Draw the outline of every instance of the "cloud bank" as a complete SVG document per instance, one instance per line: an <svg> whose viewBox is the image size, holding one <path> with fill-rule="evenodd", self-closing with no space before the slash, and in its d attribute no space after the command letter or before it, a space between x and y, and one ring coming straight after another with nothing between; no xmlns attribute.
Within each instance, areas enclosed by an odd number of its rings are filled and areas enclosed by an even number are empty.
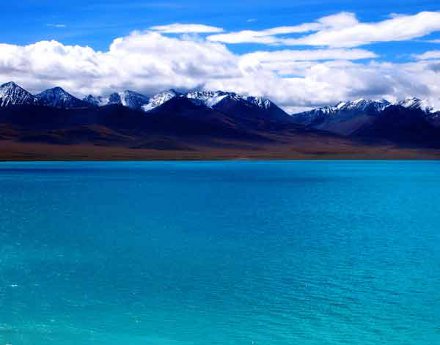
<svg viewBox="0 0 440 345"><path fill-rule="evenodd" d="M440 94L440 50L431 50L411 57L405 62L400 63L383 61L379 52L359 47L375 42L404 41L425 36L440 29L440 12L423 12L413 15L397 15L383 21L374 23L361 23L354 14L345 12L321 18L314 22L291 26L285 26L258 31L251 30L228 33L222 28L199 24L174 24L153 27L145 31L136 31L125 37L116 38L104 52L86 46L66 45L56 41L42 41L27 45L0 44L0 81L14 80L34 92L56 85L63 87L81 96L88 94L106 94L114 90L131 89L150 94L170 88L189 89L198 88L223 90L268 97L291 111L360 97L396 99L412 96L431 99L437 104ZM234 53L229 45L247 42L260 43L258 50L249 50L245 53ZM266 50L263 45L271 45Z"/></svg>
<svg viewBox="0 0 440 345"><path fill-rule="evenodd" d="M238 32L211 35L206 38L210 41L232 44L245 43L258 43L293 46L303 45L310 46L347 47L356 47L378 42L404 41L425 36L440 30L440 12L423 12L413 15L395 15L391 18L383 21L367 23L360 22L353 13L342 12L338 14L321 18L313 23L308 23L297 26L285 27L279 27L258 31L247 30ZM281 35L312 32L312 33L296 38L287 38Z"/></svg>

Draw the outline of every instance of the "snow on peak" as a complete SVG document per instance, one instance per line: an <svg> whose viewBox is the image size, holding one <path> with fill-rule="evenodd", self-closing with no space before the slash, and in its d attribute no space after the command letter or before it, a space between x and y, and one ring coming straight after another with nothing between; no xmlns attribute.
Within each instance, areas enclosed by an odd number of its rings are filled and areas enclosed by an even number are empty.
<svg viewBox="0 0 440 345"><path fill-rule="evenodd" d="M148 103L149 99L148 97L136 92L128 90L119 93L122 105L133 109L139 109L144 105Z"/></svg>
<svg viewBox="0 0 440 345"><path fill-rule="evenodd" d="M190 91L185 96L192 101L197 104L202 104L210 108L214 107L218 104L225 99L228 99L236 101L242 101L253 105L263 109L268 109L272 104L270 100L261 97L245 96L239 95L235 93L231 92L217 91Z"/></svg>
<svg viewBox="0 0 440 345"><path fill-rule="evenodd" d="M35 97L30 93L19 86L13 82L9 82L0 86L0 107L4 107L12 105L26 105L35 104Z"/></svg>
<svg viewBox="0 0 440 345"><path fill-rule="evenodd" d="M149 99L148 103L142 106L142 109L146 112L158 107L165 103L171 99L180 96L180 94L179 93L172 89L157 94L153 96Z"/></svg>
<svg viewBox="0 0 440 345"><path fill-rule="evenodd" d="M422 100L415 97L409 97L397 103L403 107L408 108L420 108Z"/></svg>
<svg viewBox="0 0 440 345"><path fill-rule="evenodd" d="M409 97L397 103L399 105L406 108L413 109L419 109L427 113L435 113L440 111L440 108L434 107L433 103L429 100L425 99L421 99L414 97Z"/></svg>
<svg viewBox="0 0 440 345"><path fill-rule="evenodd" d="M84 101L91 104L91 105L98 106L102 106L108 104L108 98L102 97L103 96L98 96L88 95L82 100Z"/></svg>
<svg viewBox="0 0 440 345"><path fill-rule="evenodd" d="M248 102L253 104L263 109L268 109L272 106L272 102L268 99L261 97L245 96L241 97Z"/></svg>
<svg viewBox="0 0 440 345"><path fill-rule="evenodd" d="M105 99L105 104L102 105L114 104L118 104L121 105L122 103L121 97L119 93L115 92L115 93L110 94L108 98Z"/></svg>
<svg viewBox="0 0 440 345"><path fill-rule="evenodd" d="M233 97L236 95L230 93L219 91L191 91L186 94L185 97L191 100L195 103L200 105L201 104L202 104L210 108L212 108L217 104L227 97Z"/></svg>
<svg viewBox="0 0 440 345"><path fill-rule="evenodd" d="M373 109L377 111L380 111L384 109L390 105L390 104L391 103L384 99L378 100L369 100L362 98L360 98L355 100L346 102L339 102L338 104L334 106L335 110L349 110L364 111L368 108Z"/></svg>
<svg viewBox="0 0 440 345"><path fill-rule="evenodd" d="M89 95L84 100L92 104L99 106L103 106L112 104L116 104L120 105L134 109L141 109L144 105L148 103L148 97L136 92L130 90L126 90L121 92L115 92L111 94L107 97Z"/></svg>
<svg viewBox="0 0 440 345"><path fill-rule="evenodd" d="M15 83L16 82L11 81L6 83L5 83L0 86L0 87L3 91L5 89L9 89L22 88Z"/></svg>
<svg viewBox="0 0 440 345"><path fill-rule="evenodd" d="M340 102L333 106L325 106L308 111L308 113L313 114L328 114L333 115L337 114L341 112L361 112L371 110L378 112L383 110L391 104L391 103L384 99L380 100L368 100L362 98L351 101Z"/></svg>
<svg viewBox="0 0 440 345"><path fill-rule="evenodd" d="M84 101L95 106L102 106L110 104L118 104L135 109L140 109L146 112L150 111L158 107L176 97L181 97L186 98L198 105L202 105L213 108L223 100L228 99L236 101L240 101L263 109L269 109L273 104L270 100L261 97L243 96L231 92L217 91L191 91L184 94L178 92L173 89L161 92L150 97L145 96L136 92L128 90L121 92L112 93L109 97L94 96L90 95L84 98Z"/></svg>
<svg viewBox="0 0 440 345"><path fill-rule="evenodd" d="M163 104L169 100L175 97L181 95L172 89L167 91L162 92L155 95L150 98L146 96L136 92L130 90L126 90L121 92L115 92L111 94L107 97L89 95L83 100L96 106L103 106L112 104L116 104L131 108L131 109L140 110L147 112Z"/></svg>
<svg viewBox="0 0 440 345"><path fill-rule="evenodd" d="M60 87L55 87L44 91L40 93L35 96L39 104L41 105L58 108L72 108L83 107L86 105L84 102L73 96Z"/></svg>
<svg viewBox="0 0 440 345"><path fill-rule="evenodd" d="M338 110L342 109L346 106L346 102L341 102L337 103L334 107L334 108ZM332 107L323 107L326 108L331 109Z"/></svg>

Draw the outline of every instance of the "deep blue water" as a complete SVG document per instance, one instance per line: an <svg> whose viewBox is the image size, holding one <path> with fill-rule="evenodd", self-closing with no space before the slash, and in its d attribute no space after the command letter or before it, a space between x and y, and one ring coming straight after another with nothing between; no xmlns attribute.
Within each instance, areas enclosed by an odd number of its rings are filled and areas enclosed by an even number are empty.
<svg viewBox="0 0 440 345"><path fill-rule="evenodd" d="M327 344L440 345L440 162L357 161L281 162L28 163L0 163L0 344L59 345L140 345L227 344L298 345Z"/></svg>

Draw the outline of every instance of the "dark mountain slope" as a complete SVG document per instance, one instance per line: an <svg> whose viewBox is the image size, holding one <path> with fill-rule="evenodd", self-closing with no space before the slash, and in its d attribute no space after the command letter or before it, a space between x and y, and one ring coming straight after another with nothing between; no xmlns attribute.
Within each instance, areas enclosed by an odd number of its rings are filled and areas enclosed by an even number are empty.
<svg viewBox="0 0 440 345"><path fill-rule="evenodd" d="M59 87L56 87L51 89L46 90L36 95L35 97L37 100L38 105L41 105L49 107L64 109L68 109L83 108L90 107L90 104L75 97L67 92L63 89Z"/></svg>
<svg viewBox="0 0 440 345"><path fill-rule="evenodd" d="M388 107L371 123L363 126L352 134L353 137L363 138L367 138L371 141L386 140L400 145L411 146L418 146L440 148L440 128L433 126L427 118L425 113L419 109L411 109L397 105Z"/></svg>

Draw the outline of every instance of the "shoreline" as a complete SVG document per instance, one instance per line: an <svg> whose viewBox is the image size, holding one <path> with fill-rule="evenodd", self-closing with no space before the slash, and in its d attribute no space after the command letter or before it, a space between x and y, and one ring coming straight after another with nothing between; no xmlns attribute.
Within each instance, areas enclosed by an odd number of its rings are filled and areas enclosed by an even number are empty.
<svg viewBox="0 0 440 345"><path fill-rule="evenodd" d="M342 147L323 146L310 148L311 147L285 145L263 146L254 149L226 148L212 148L202 147L189 150L166 150L129 148L120 146L101 146L89 144L71 145L63 145L32 143L24 143L9 141L0 141L0 162L77 161L209 161L264 160L268 161L283 160L419 160L440 160L440 150L434 150L415 148L401 148L389 146L373 146L357 145Z"/></svg>

